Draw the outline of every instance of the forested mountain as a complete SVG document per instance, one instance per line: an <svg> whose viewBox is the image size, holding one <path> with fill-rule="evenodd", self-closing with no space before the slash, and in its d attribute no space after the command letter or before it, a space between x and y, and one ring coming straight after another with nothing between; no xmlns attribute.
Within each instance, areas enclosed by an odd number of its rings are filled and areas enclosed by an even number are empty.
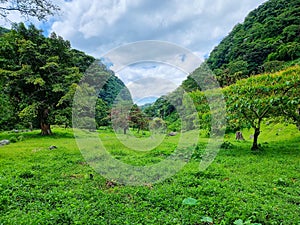
<svg viewBox="0 0 300 225"><path fill-rule="evenodd" d="M82 52L71 48L70 43L54 33L48 38L44 37L41 30L39 30L31 24L28 28L23 23L15 25L10 31L1 28L0 45L0 99L1 103L0 116L0 129L10 129L18 127L31 127L35 128L42 127L42 134L51 134L50 124L62 124L66 126L71 126L71 112L73 96L78 83L83 76L86 69L96 60ZM109 70L99 61L99 76L107 76L109 81L104 86L99 96L99 105L97 113L107 114L106 110L111 106L112 102L121 89L125 87L123 83Z"/></svg>
<svg viewBox="0 0 300 225"><path fill-rule="evenodd" d="M221 85L224 86L234 83L238 80L253 75L265 72L274 72L282 69L287 62L299 59L300 55L300 0L269 0L256 9L249 13L242 24L237 24L233 29L210 54L207 63L212 70L216 75ZM192 80L188 80L183 83L188 88L196 88Z"/></svg>

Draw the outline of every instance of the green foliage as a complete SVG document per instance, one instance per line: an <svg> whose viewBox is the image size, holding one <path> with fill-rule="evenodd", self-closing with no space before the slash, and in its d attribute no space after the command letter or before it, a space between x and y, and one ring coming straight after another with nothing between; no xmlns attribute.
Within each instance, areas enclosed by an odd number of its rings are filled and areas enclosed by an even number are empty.
<svg viewBox="0 0 300 225"><path fill-rule="evenodd" d="M207 217L202 217L201 222L210 223L208 224L213 224L213 219L210 217L205 216Z"/></svg>
<svg viewBox="0 0 300 225"><path fill-rule="evenodd" d="M185 198L182 202L183 205L187 205L192 206L197 205L198 201L196 199L189 197L187 198Z"/></svg>
<svg viewBox="0 0 300 225"><path fill-rule="evenodd" d="M99 93L99 98L101 98L108 106L112 106L112 105L122 90L126 89L124 84L120 79L115 76L113 72L103 68L103 70L107 72L109 76L108 80L106 82L101 89Z"/></svg>
<svg viewBox="0 0 300 225"><path fill-rule="evenodd" d="M280 45L275 52L272 53L268 55L268 59L269 61L273 60L286 61L292 61L296 59L300 58L300 43L298 42L288 42L288 43Z"/></svg>
<svg viewBox="0 0 300 225"><path fill-rule="evenodd" d="M235 223L232 224L237 225L263 225L260 223L251 223L251 220L248 220L244 222L242 219L239 219L233 222Z"/></svg>
<svg viewBox="0 0 300 225"><path fill-rule="evenodd" d="M16 143L18 140L16 137L12 137L8 140L12 143Z"/></svg>
<svg viewBox="0 0 300 225"><path fill-rule="evenodd" d="M9 100L9 96L5 93L4 92L1 87L2 85L0 82L0 106L1 104L0 111L0 128L1 130L5 130L10 129L13 124L13 114L14 116L13 108Z"/></svg>
<svg viewBox="0 0 300 225"><path fill-rule="evenodd" d="M159 118L164 121L164 122L167 126L169 130L176 131L181 130L181 123L179 119L179 115L177 112L176 105L171 103L170 100L172 97L169 98L168 96L163 96L159 98L153 103L153 104L146 107L143 111L148 118L152 119ZM181 104L180 102L181 100L179 96L178 97L179 104ZM176 100L172 102L174 103ZM176 95L175 92L174 95Z"/></svg>
<svg viewBox="0 0 300 225"><path fill-rule="evenodd" d="M1 27L0 28L0 36L5 33L9 32L9 30L5 28Z"/></svg>
<svg viewBox="0 0 300 225"><path fill-rule="evenodd" d="M228 141L224 141L221 145L220 148L223 149L232 149L233 148L233 144L232 143Z"/></svg>
<svg viewBox="0 0 300 225"><path fill-rule="evenodd" d="M24 24L14 25L14 29L0 37L1 47L1 58L0 62L1 72L1 76L3 80L3 88L10 98L11 106L14 110L14 124L22 122L26 126L31 122L37 128L41 122L48 124L61 120L55 118L55 116L61 117L58 112L71 106L71 99L66 99L66 96L74 83L78 82L82 75L79 71L79 68L75 67L72 61L76 57L70 47L68 42L59 37L45 38L42 34L40 30L38 30L31 24L27 29ZM46 116L45 110L48 111ZM85 57L92 59L88 56Z"/></svg>
<svg viewBox="0 0 300 225"><path fill-rule="evenodd" d="M234 123L237 127L250 126L254 129L254 139L252 148L257 150L257 138L260 133L260 125L263 119L272 117L285 116L288 118L293 118L295 123L299 125L299 114L298 110L300 102L299 92L300 94L300 67L296 66L274 74L263 74L239 81L235 84L224 88L224 94L226 99L228 114L227 112L229 123Z"/></svg>
<svg viewBox="0 0 300 225"><path fill-rule="evenodd" d="M19 124L25 127L33 127L37 128L44 124L44 127L50 129L50 124L57 124L66 126L71 126L71 112L73 97L79 82L88 68L91 66L95 59L77 50L72 49L69 42L53 33L47 38L43 36L41 31L30 24L28 28L22 24L15 24L12 30L3 34L0 38L0 90L1 102L3 107L0 111L0 121L1 129L12 129ZM97 101L97 113L96 118L98 126L104 125L108 125L107 114L114 100L124 86L120 80L99 61L97 70L89 72L108 80L101 89L99 96L102 100Z"/></svg>
<svg viewBox="0 0 300 225"><path fill-rule="evenodd" d="M107 104L103 99L99 98L98 98L96 103L95 114L95 118L97 125L98 128L102 126L106 126L109 125L109 108Z"/></svg>
<svg viewBox="0 0 300 225"><path fill-rule="evenodd" d="M148 119L147 117L140 109L135 103L131 108L129 113L129 117L130 125L133 129L134 128L138 129L138 134L140 130L148 130Z"/></svg>

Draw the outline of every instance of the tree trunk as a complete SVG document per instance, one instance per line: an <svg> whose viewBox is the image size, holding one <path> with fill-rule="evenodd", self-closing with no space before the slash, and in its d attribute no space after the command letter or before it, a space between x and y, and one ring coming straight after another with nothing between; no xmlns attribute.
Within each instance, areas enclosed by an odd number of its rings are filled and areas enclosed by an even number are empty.
<svg viewBox="0 0 300 225"><path fill-rule="evenodd" d="M41 124L40 122L41 128L41 134L44 135L51 135L52 133L50 126L50 125L47 121L49 113L49 109L43 109L41 115Z"/></svg>
<svg viewBox="0 0 300 225"><path fill-rule="evenodd" d="M253 150L254 151L259 149L258 142L258 137L260 133L260 128L255 128L254 136L253 143L251 150Z"/></svg>
<svg viewBox="0 0 300 225"><path fill-rule="evenodd" d="M125 135L126 135L128 127L129 126L125 126L123 129L124 136Z"/></svg>
<svg viewBox="0 0 300 225"><path fill-rule="evenodd" d="M237 131L239 132L236 132L236 140L243 140L244 141L245 140L243 136L241 131Z"/></svg>
<svg viewBox="0 0 300 225"><path fill-rule="evenodd" d="M51 125L43 122L41 122L41 134L44 135L51 135L52 133L50 126Z"/></svg>

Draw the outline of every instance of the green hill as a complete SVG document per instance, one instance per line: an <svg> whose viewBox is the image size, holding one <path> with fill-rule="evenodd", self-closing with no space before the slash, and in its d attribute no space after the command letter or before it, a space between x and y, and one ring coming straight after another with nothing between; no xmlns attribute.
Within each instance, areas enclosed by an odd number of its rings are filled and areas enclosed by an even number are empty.
<svg viewBox="0 0 300 225"><path fill-rule="evenodd" d="M237 24L229 34L214 48L206 62L217 78L221 86L225 86L234 83L238 80L257 74L268 72L275 72L293 64L299 63L300 53L300 0L269 0L248 14L243 23ZM187 91L194 90L199 88L192 78L198 71L198 69L193 73L183 82L183 86Z"/></svg>
<svg viewBox="0 0 300 225"><path fill-rule="evenodd" d="M237 24L234 28L211 53L207 61L209 66L217 76L222 86L233 83L239 79L263 72L271 72L282 68L283 64L287 62L299 59L300 55L300 0L269 0L256 9L249 13L242 24Z"/></svg>

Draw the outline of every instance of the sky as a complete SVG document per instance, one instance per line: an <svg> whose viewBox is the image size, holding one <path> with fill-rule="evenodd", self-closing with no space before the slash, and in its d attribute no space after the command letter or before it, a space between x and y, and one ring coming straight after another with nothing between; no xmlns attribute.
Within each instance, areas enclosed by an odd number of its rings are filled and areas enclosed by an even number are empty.
<svg viewBox="0 0 300 225"><path fill-rule="evenodd" d="M61 12L57 16L50 18L48 22L41 23L35 20L31 21L36 25L45 30L45 34L55 33L70 41L73 48L81 50L97 58L103 58L106 64L113 69L115 63L104 56L113 50L117 55L119 47L132 43L148 40L167 42L189 51L199 57L199 64L207 57L212 50L232 29L237 23L241 23L250 11L251 11L267 0L142 0L54 0L56 4L60 6ZM158 97L171 91L182 82L190 71L184 71L160 60L147 62L138 59L137 62L126 66L122 69L115 72L135 95L135 100L148 97L154 96ZM148 55L148 49L140 49L139 57L143 58L143 54ZM11 20L20 21L19 15L11 15ZM161 52L157 51L157 54L165 54ZM160 48L159 44L154 48ZM138 86L140 91L135 90ZM149 82L154 83L149 86ZM140 84L144 82L144 86Z"/></svg>

